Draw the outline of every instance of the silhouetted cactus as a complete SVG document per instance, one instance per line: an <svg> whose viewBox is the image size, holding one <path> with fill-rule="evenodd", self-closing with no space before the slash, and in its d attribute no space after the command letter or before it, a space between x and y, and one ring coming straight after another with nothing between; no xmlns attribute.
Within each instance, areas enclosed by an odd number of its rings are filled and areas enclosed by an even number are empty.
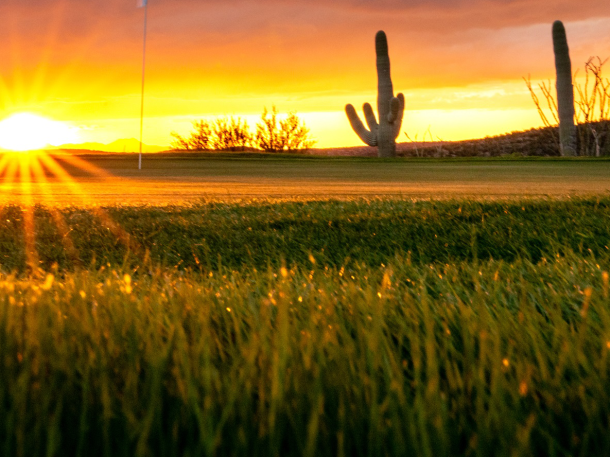
<svg viewBox="0 0 610 457"><path fill-rule="evenodd" d="M370 104L365 102L363 109L368 130L364 126L355 109L351 104L346 105L345 109L348 118L353 129L364 143L370 146L378 146L378 157L394 157L396 153L396 139L400 132L404 108L404 97L401 92L394 98L393 89L390 73L390 64L386 34L382 31L378 31L375 39L376 51L376 62L378 78L378 95L377 102L379 121L378 123Z"/></svg>
<svg viewBox="0 0 610 457"><path fill-rule="evenodd" d="M556 83L559 123L560 145L560 152L562 156L572 156L577 155L577 133L574 121L575 110L574 107L574 90L572 80L572 72L569 51L565 29L561 21L554 21L552 29L553 45L554 49L556 73Z"/></svg>

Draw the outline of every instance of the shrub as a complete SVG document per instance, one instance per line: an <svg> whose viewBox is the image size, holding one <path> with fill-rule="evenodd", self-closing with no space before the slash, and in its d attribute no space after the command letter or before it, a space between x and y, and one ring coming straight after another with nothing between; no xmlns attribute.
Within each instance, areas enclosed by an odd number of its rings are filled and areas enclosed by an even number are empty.
<svg viewBox="0 0 610 457"><path fill-rule="evenodd" d="M252 146L267 152L276 152L285 151L289 152L306 150L312 147L315 143L310 136L310 131L295 113L290 111L284 119L279 119L277 108L273 106L271 112L265 107L261 117L261 121L256 127L256 135L252 134L246 121L238 117L219 117L211 122L201 120L193 122L194 130L187 139L175 132L171 132L172 139L171 146L173 150L183 150L204 151L208 150L243 151Z"/></svg>
<svg viewBox="0 0 610 457"><path fill-rule="evenodd" d="M187 140L175 132L170 133L174 139L171 143L172 150L210 150L213 143L213 133L211 124L205 120L193 121L194 130Z"/></svg>
<svg viewBox="0 0 610 457"><path fill-rule="evenodd" d="M243 151L252 144L252 137L247 122L239 118L230 117L221 117L216 119L212 127L213 139L212 138L213 149L218 150Z"/></svg>
<svg viewBox="0 0 610 457"><path fill-rule="evenodd" d="M312 147L316 143L310 137L308 128L300 120L294 112L290 112L285 120L280 121L280 131L285 150L290 151L306 150Z"/></svg>
<svg viewBox="0 0 610 457"><path fill-rule="evenodd" d="M261 121L256 127L255 145L260 149L268 152L293 151L305 150L311 148L315 143L310 136L309 130L294 112L290 112L284 120L278 119L278 113L277 109L274 105L270 111L265 107L261 117Z"/></svg>
<svg viewBox="0 0 610 457"><path fill-rule="evenodd" d="M603 75L603 67L607 60L603 60L598 57L592 57L585 64L585 78L584 83L575 83L575 116L577 124L577 130L578 154L582 156L593 156L610 155L610 80ZM552 85L551 81L539 83L538 87L551 114L552 120L546 116L541 101L532 85L529 76L525 82L545 127L550 127L559 123L557 99L552 90ZM556 133L553 140L559 148L559 139Z"/></svg>

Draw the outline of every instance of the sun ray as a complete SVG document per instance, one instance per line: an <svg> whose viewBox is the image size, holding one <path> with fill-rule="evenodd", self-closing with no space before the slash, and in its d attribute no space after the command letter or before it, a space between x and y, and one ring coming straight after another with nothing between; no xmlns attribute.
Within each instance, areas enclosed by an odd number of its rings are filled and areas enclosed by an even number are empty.
<svg viewBox="0 0 610 457"><path fill-rule="evenodd" d="M45 153L40 155L40 159L43 166L48 169L51 173L59 179L59 181L69 187L72 191L75 198L79 199L81 204L88 207L95 207L97 203L86 194L83 190L79 183L57 162L57 160L50 155Z"/></svg>
<svg viewBox="0 0 610 457"><path fill-rule="evenodd" d="M88 37L79 44L79 49L73 49L71 53L73 57L71 61L62 67L62 70L55 76L53 80L47 82L47 92L49 97L55 97L64 88L70 83L70 79L82 69L82 61L87 55L98 41L104 36L105 32L102 26L97 25L95 29L91 31ZM97 80L88 79L79 83L79 91L84 92L87 90L88 94L93 94L106 87L108 83L105 79L95 79Z"/></svg>
<svg viewBox="0 0 610 457"><path fill-rule="evenodd" d="M4 174L5 170L9 167L11 160L10 155L11 157L11 153L4 153L0 159L0 177Z"/></svg>
<svg viewBox="0 0 610 457"><path fill-rule="evenodd" d="M74 265L82 266L82 262L79 253L74 244L70 235L71 230L68 226L62 213L59 211L55 195L51 192L45 170L43 168L41 159L46 155L42 153L33 163L33 174L37 176L38 180L37 182L42 190L43 202L49 211L57 228L63 246L67 256Z"/></svg>
<svg viewBox="0 0 610 457"><path fill-rule="evenodd" d="M19 161L16 156L16 153L12 152L7 154L9 157L8 164L6 169L6 173L4 178L4 182L6 186L10 191L14 190L15 183L15 179L19 170Z"/></svg>
<svg viewBox="0 0 610 457"><path fill-rule="evenodd" d="M8 26L11 30L9 34L9 40L11 52L11 64L8 68L12 68L12 74L9 76L12 78L10 91L13 95L12 100L12 104L22 103L25 101L23 96L24 92L24 78L22 68L22 64L20 48L21 48L18 38L20 36L17 32L12 21L8 21Z"/></svg>
<svg viewBox="0 0 610 457"><path fill-rule="evenodd" d="M103 181L113 179L112 175L79 158L67 155L58 159L44 151L32 151L25 153L5 153L0 159L0 176L3 187L8 190L3 194L12 196L12 201L20 205L22 217L27 271L34 276L40 272L40 254L37 250L35 207L38 201L48 209L60 236L67 256L76 266L82 263L76 246L70 235L72 228L59 209L60 205L56 195L57 189L65 188L71 195L76 205L87 208L114 237L127 248L131 255L141 258L145 258L145 252L131 234L122 227L92 198L84 190L76 179L60 163L68 164L86 172Z"/></svg>
<svg viewBox="0 0 610 457"><path fill-rule="evenodd" d="M79 185L67 171L60 166L54 158L47 154L42 154L40 158L43 164L56 175L59 179L70 187L74 191L74 195L79 197L84 205L90 208L91 212L101 221L103 225L109 229L113 235L117 237L132 253L137 255L141 254L142 250L138 243L134 240L132 236L113 220L104 209L85 197L86 193L82 191ZM96 169L94 166L92 169Z"/></svg>
<svg viewBox="0 0 610 457"><path fill-rule="evenodd" d="M141 251L131 235L124 229L80 187L78 182L52 157L44 152L31 152L24 153L7 152L0 156L0 183L4 190L2 198L4 203L11 201L21 207L26 265L29 272L35 275L39 270L40 254L37 250L35 206L38 201L48 209L61 237L62 243L68 257L79 259L78 252L70 233L71 229L68 221L59 209L58 199L54 190L56 185L72 192L74 200L89 208L94 216L122 243L135 254ZM59 0L54 4L44 24L43 39L37 50L37 64L35 68L26 66L29 56L24 36L19 31L25 17L25 10L18 8L5 25L7 29L8 70L0 73L0 106L6 114L15 113L36 103L44 102L62 93L71 77L82 67L85 58L102 36L106 35L108 23L104 20L92 21L91 26L79 42L70 62L50 78L54 60L57 56L60 35L66 24L66 10L70 2ZM3 141L12 134L16 141L8 147L2 143L4 149L23 150L36 149L52 143L44 135L40 135L45 145L27 142L42 131L29 124L30 130L2 132ZM67 155L62 162L75 167L103 180L114 179L112 175L93 166L84 160ZM81 81L77 91L94 93L96 88L109 82L100 78ZM61 144L76 141L61 141ZM57 132L57 128L49 130Z"/></svg>
<svg viewBox="0 0 610 457"><path fill-rule="evenodd" d="M43 45L39 47L41 51L36 68L30 76L24 65L25 59L24 52L30 47L22 38L23 34L19 30L22 17L17 9L8 19L5 24L10 52L10 63L6 67L11 69L10 74L0 75L0 94L4 111L14 112L57 97L61 90L66 88L70 78L82 67L83 62L99 40L106 35L108 29L106 21L95 21L87 31L86 36L81 38L71 51L72 58L68 64L62 66L61 71L50 80L49 75L49 66L60 41L62 30L65 24L66 10L70 4L65 0L59 0L52 5L52 12L48 16L46 23L47 28ZM91 93L108 82L101 80L90 80L85 83ZM85 86L81 80L80 91Z"/></svg>
<svg viewBox="0 0 610 457"><path fill-rule="evenodd" d="M46 80L49 67L49 63L59 41L60 31L64 17L64 13L66 9L66 4L65 0L60 0L54 4L52 12L47 20L47 26L48 28L46 37L44 41L45 44L41 51L41 56L30 87L29 97L31 102L36 102L42 99L42 95L43 89L46 85Z"/></svg>
<svg viewBox="0 0 610 457"><path fill-rule="evenodd" d="M20 172L21 196L21 204L23 219L24 235L26 255L26 265L31 275L38 275L39 257L36 248L36 241L34 217L34 209L32 195L32 180L30 164L32 158L28 155L19 161Z"/></svg>
<svg viewBox="0 0 610 457"><path fill-rule="evenodd" d="M70 78L82 70L83 62L87 60L92 50L99 46L99 42L107 37L107 33L109 24L106 20L97 20L91 25L87 31L87 35L83 37L76 43L72 43L70 51L71 59L67 64L63 65L61 71L54 75L53 79L44 81L45 76L37 75L37 80L40 80L46 84L46 92L47 98L53 98L59 95L64 88L70 84ZM85 90L92 95L108 85L108 80L101 78L94 79L88 78L89 79L79 81L79 91L84 92ZM55 16L59 26L63 20L62 16L65 10L64 6L58 6L55 11ZM55 31L54 42L56 44L59 33ZM47 44L46 48L50 51L51 45Z"/></svg>
<svg viewBox="0 0 610 457"><path fill-rule="evenodd" d="M61 157L62 160L82 170L106 179L116 179L112 174L100 168L95 166L84 160L76 156L69 154L67 154Z"/></svg>

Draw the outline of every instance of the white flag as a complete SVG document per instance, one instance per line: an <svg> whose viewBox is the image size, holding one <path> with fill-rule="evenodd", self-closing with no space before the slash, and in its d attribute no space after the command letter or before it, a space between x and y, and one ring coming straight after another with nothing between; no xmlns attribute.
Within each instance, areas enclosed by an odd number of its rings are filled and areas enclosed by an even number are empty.
<svg viewBox="0 0 610 457"><path fill-rule="evenodd" d="M147 5L147 1L149 0L138 0L138 6L139 8L144 7Z"/></svg>

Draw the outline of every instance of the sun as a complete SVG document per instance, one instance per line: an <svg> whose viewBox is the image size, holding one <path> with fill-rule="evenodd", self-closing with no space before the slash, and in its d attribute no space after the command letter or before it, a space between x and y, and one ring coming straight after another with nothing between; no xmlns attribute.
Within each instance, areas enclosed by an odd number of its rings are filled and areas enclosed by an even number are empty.
<svg viewBox="0 0 610 457"><path fill-rule="evenodd" d="M56 146L63 144L75 142L78 138L76 128L70 126L63 122L53 120L31 113L23 112L14 114L0 121L0 148L7 150L18 151L24 151L40 149L52 145Z"/></svg>

